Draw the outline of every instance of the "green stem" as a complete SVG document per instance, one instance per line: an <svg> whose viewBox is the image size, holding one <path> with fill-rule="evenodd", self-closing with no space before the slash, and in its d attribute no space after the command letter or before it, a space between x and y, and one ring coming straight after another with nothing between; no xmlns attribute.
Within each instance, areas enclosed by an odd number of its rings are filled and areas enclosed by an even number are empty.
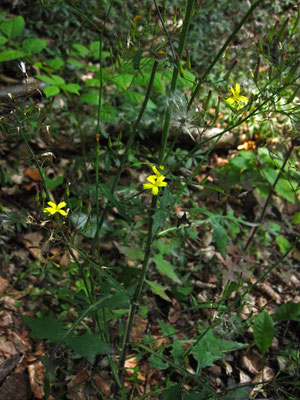
<svg viewBox="0 0 300 400"><path fill-rule="evenodd" d="M44 172L41 166L40 166L35 154L33 151L26 138L22 131L22 127L20 125L20 129L19 131L25 144L29 151L32 157L39 172L43 181L44 186L48 199L51 200L50 192L48 190Z"/></svg>
<svg viewBox="0 0 300 400"><path fill-rule="evenodd" d="M185 46L188 34L190 24L192 16L192 12L194 7L195 0L188 0L183 27L181 34L180 39L177 55L180 63ZM164 157L166 150L169 133L170 124L172 112L172 104L169 104L166 110L164 125L162 135L160 151L159 156L159 165L164 163ZM172 79L171 83L170 92L170 96L172 96L176 90L178 75L179 71L177 66L175 64L173 71Z"/></svg>
<svg viewBox="0 0 300 400"><path fill-rule="evenodd" d="M277 185L278 181L282 174L287 163L296 144L296 140L292 140L292 143L286 155L282 165L280 169L274 182L270 188L267 198L265 201L264 205L259 218L257 218L255 222L256 222L260 224L255 226L251 229L249 237L246 244L244 248L245 253L246 252L254 236L263 219L268 205L270 201L276 185Z"/></svg>
<svg viewBox="0 0 300 400"><path fill-rule="evenodd" d="M116 175L111 188L111 194L113 194L116 188L119 181L120 177L128 158L128 155L135 137L136 133L142 118L149 100L150 96L158 65L158 61L154 61L152 69L151 75L144 100L140 111L136 121L131 128L129 137ZM108 203L103 211L100 219L97 223L97 229L96 234L93 241L91 249L91 253L93 254L96 245L99 241L100 231L104 221L106 214L110 207ZM97 192L98 194L98 184L96 187L96 197L98 200ZM97 166L96 168L96 174L97 172Z"/></svg>
<svg viewBox="0 0 300 400"><path fill-rule="evenodd" d="M132 298L128 317L125 329L122 346L119 365L119 372L121 376L124 365L125 361L130 340L131 333L133 325L134 317L139 303L144 282L148 268L148 264L150 256L153 237L152 229L153 225L153 216L155 212L157 203L157 196L153 196L152 199L151 208L149 209L148 220L148 232L145 251L142 268L137 285L136 289Z"/></svg>
<svg viewBox="0 0 300 400"><path fill-rule="evenodd" d="M190 100L188 105L188 109L190 108L193 102L199 91L202 84L206 79L208 75L211 71L220 58L241 28L253 12L256 7L265 0L257 0L256 2L252 4L252 5L248 11L244 16L240 22L233 31L227 40L214 58L209 66L200 79L199 82L193 92Z"/></svg>
<svg viewBox="0 0 300 400"><path fill-rule="evenodd" d="M94 253L95 246L97 246L98 254L98 262L100 258L100 242L99 238L100 234L99 225L100 216L99 203L99 174L100 152L99 138L100 132L100 127L101 107L102 103L103 83L103 71L102 58L103 36L103 32L106 24L113 4L113 0L112 0L109 7L103 26L100 32L99 49L99 79L100 81L99 90L98 111L97 116L96 139L97 143L96 160L95 159L96 165L96 210L97 228L96 232L92 246L91 253Z"/></svg>

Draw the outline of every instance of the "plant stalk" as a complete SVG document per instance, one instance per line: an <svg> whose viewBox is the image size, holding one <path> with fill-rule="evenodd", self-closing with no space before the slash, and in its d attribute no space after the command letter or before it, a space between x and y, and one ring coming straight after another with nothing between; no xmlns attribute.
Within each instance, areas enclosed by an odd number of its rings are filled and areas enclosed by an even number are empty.
<svg viewBox="0 0 300 400"><path fill-rule="evenodd" d="M122 346L119 364L119 373L121 377L122 371L124 366L128 348L135 315L140 299L144 282L148 268L148 264L150 256L151 248L153 237L152 229L153 225L153 217L156 209L157 201L157 196L153 195L150 209L148 215L148 232L145 251L142 268L137 285L136 289L132 298L130 309L125 329Z"/></svg>
<svg viewBox="0 0 300 400"><path fill-rule="evenodd" d="M194 6L195 0L188 0L184 21L179 43L177 55L180 63L185 46L188 34L190 23L192 18L192 14ZM164 163L164 158L166 150L169 133L171 117L172 115L172 104L169 104L166 110L164 125L162 135L160 151L159 156L159 160L158 164L160 165ZM175 64L173 71L171 85L169 94L172 96L176 90L178 75L179 71L177 66Z"/></svg>
<svg viewBox="0 0 300 400"><path fill-rule="evenodd" d="M112 195L114 193L120 178L121 174L124 169L125 164L128 158L128 155L135 137L138 128L144 113L149 100L152 88L158 65L158 61L155 60L152 69L151 75L144 100L140 111L136 121L131 128L130 135L124 152L116 175L110 190ZM107 204L102 212L99 222L97 220L97 229L96 234L93 241L91 249L91 253L93 254L96 244L99 243L99 239L101 228L103 224L106 214L109 209L109 205ZM98 200L98 183L96 189L96 197ZM99 208L99 203L97 200L97 204Z"/></svg>
<svg viewBox="0 0 300 400"><path fill-rule="evenodd" d="M267 198L265 202L259 218L256 218L256 222L260 225L263 219L268 205L270 201L276 185L281 175L282 174L287 163L296 144L296 140L292 140L291 146L290 147L286 155L283 163L280 169L274 182L270 188ZM253 239L254 236L259 226L258 224L251 229L249 237L243 251L247 251L248 248Z"/></svg>
<svg viewBox="0 0 300 400"><path fill-rule="evenodd" d="M240 22L233 31L227 40L214 58L209 66L200 79L199 82L193 92L190 100L188 104L188 108L189 110L193 102L199 91L202 84L206 79L208 75L211 71L220 58L241 28L253 12L256 7L265 0L257 0L256 2L252 4L252 5L248 11L244 16Z"/></svg>

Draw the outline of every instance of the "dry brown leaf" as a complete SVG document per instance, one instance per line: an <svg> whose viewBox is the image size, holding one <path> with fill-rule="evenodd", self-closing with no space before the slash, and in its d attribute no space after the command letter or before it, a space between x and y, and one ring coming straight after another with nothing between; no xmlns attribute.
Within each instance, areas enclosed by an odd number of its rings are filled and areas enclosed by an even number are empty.
<svg viewBox="0 0 300 400"><path fill-rule="evenodd" d="M108 379L109 378L105 378L100 375L98 375L94 377L94 380L95 384L101 392L102 394L109 395L110 391L110 385L107 383Z"/></svg>
<svg viewBox="0 0 300 400"><path fill-rule="evenodd" d="M9 286L9 282L5 279L0 276L0 295L4 294L8 288Z"/></svg>
<svg viewBox="0 0 300 400"><path fill-rule="evenodd" d="M41 249L40 244L43 238L43 235L39 232L28 232L30 233L26 233L23 237L23 241L26 247L33 257L37 259L42 259L42 253Z"/></svg>
<svg viewBox="0 0 300 400"><path fill-rule="evenodd" d="M11 341L7 340L7 338L3 336L1 336L0 339L0 352L2 352L4 354L15 355L18 353L16 349L14 344Z"/></svg>
<svg viewBox="0 0 300 400"><path fill-rule="evenodd" d="M177 322L181 315L181 308L180 304L177 300L173 298L172 301L172 308L171 306L169 312L168 316L168 320L171 324L175 324Z"/></svg>
<svg viewBox="0 0 300 400"><path fill-rule="evenodd" d="M147 319L140 317L142 316L137 315L135 318L134 323L134 325L132 329L132 335L131 333L132 340L136 341L140 341L143 339L143 335L145 332L147 327L148 321Z"/></svg>
<svg viewBox="0 0 300 400"><path fill-rule="evenodd" d="M94 397L89 395L85 393L85 387L84 383L85 383L89 376L88 372L82 369L81 369L71 381L70 383L69 381L68 387L70 391L67 395L67 399L72 400L85 400L94 399Z"/></svg>
<svg viewBox="0 0 300 400"><path fill-rule="evenodd" d="M274 379L275 375L273 369L269 367L265 366L261 372L260 372L254 377L253 382L254 383L258 383L262 381L270 381ZM259 392L260 392L264 385L265 384L259 384L254 388L250 394L253 396L254 395Z"/></svg>
<svg viewBox="0 0 300 400"><path fill-rule="evenodd" d="M241 370L239 370L239 373L240 383L243 384L251 382L251 378L244 372Z"/></svg>
<svg viewBox="0 0 300 400"><path fill-rule="evenodd" d="M13 343L16 349L19 353L24 353L30 349L30 345L28 340L26 337L22 337L20 334L15 332L11 330L8 330L7 333L7 339L12 343Z"/></svg>
<svg viewBox="0 0 300 400"><path fill-rule="evenodd" d="M38 169L33 167L28 167L30 168L26 168L24 175L28 177L34 181L39 181L41 180L41 176L39 171Z"/></svg>
<svg viewBox="0 0 300 400"><path fill-rule="evenodd" d="M261 355L254 349L250 349L242 356L241 363L242 368L246 369L246 370L255 375L258 374L261 369Z"/></svg>
<svg viewBox="0 0 300 400"><path fill-rule="evenodd" d="M138 365L138 363L136 355L129 355L126 360L124 365L125 369L125 374L129 377L133 375L135 371L134 372L134 368ZM138 379L144 381L146 380L145 375L145 374L140 371L138 371L137 374Z"/></svg>
<svg viewBox="0 0 300 400"><path fill-rule="evenodd" d="M27 365L27 368L29 376L30 386L32 391L34 395L37 399L42 399L44 396L44 389L45 369L41 361L39 360L35 362L35 363Z"/></svg>
<svg viewBox="0 0 300 400"><path fill-rule="evenodd" d="M271 298L278 304L280 304L282 303L282 299L280 295L276 292L268 282L264 282L258 285L259 290L266 294Z"/></svg>

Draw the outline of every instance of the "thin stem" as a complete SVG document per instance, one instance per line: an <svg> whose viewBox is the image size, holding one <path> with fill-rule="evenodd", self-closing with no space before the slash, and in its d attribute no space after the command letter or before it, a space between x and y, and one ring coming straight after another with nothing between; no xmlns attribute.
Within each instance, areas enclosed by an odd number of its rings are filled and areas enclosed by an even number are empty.
<svg viewBox="0 0 300 400"><path fill-rule="evenodd" d="M174 50L172 41L170 35L166 26L163 19L156 1L157 0L153 0L155 5L156 10L159 16L160 21L163 29L168 39L172 54L175 63L176 57L176 55Z"/></svg>
<svg viewBox="0 0 300 400"><path fill-rule="evenodd" d="M263 219L268 205L270 201L276 185L277 184L279 179L282 174L287 163L296 144L296 140L292 140L291 146L286 155L283 163L280 169L274 182L270 188L267 198L265 202L259 218L256 218L256 222L260 225ZM251 229L249 237L246 244L244 248L244 252L245 250L246 252L259 226L258 224Z"/></svg>
<svg viewBox="0 0 300 400"><path fill-rule="evenodd" d="M144 100L140 111L136 121L131 128L129 137L116 175L110 190L111 194L113 194L116 188L120 178L122 172L123 172L126 161L127 163L128 155L130 150L136 134L138 128L144 113L149 100L158 65L158 61L155 60L152 69L151 75ZM104 221L106 214L109 209L109 204L107 204L103 211L100 219L97 225L97 231L93 241L91 249L91 253L93 254L95 247L96 243L99 242L100 231ZM96 193L98 193L98 184L96 187Z"/></svg>
<svg viewBox="0 0 300 400"><path fill-rule="evenodd" d="M142 268L137 285L136 289L132 298L130 307L129 314L125 328L120 358L119 367L119 372L121 376L124 365L125 361L130 340L131 333L133 325L134 317L139 303L144 282L148 268L148 264L150 256L151 249L153 237L152 229L153 225L153 216L155 212L157 203L157 196L152 196L151 206L149 210L148 219L148 232L145 251Z"/></svg>
<svg viewBox="0 0 300 400"><path fill-rule="evenodd" d="M100 216L99 203L99 174L100 152L99 142L100 128L101 107L102 103L103 83L103 69L102 56L103 38L103 34L105 26L108 20L109 15L113 4L113 0L112 0L109 7L103 26L100 32L99 49L99 78L100 82L99 89L98 112L97 116L96 139L97 143L96 160L95 159L96 165L96 210L97 228L93 243L91 252L93 253L96 245L97 245L98 255L98 262L100 258L100 242L99 238L100 234L99 225Z"/></svg>
<svg viewBox="0 0 300 400"><path fill-rule="evenodd" d="M209 66L200 79L199 82L193 92L190 100L188 104L188 109L190 108L194 100L197 95L202 84L206 79L208 75L211 71L220 58L241 28L253 12L256 7L265 0L257 0L256 2L252 4L252 5L248 11L244 16L240 22L233 31L222 47L214 58Z"/></svg>
<svg viewBox="0 0 300 400"><path fill-rule="evenodd" d="M178 52L177 51L179 62L180 62L186 42L193 11L195 0L188 0L186 10L185 17L179 43ZM172 113L172 104L169 104L166 110L164 125L162 135L160 151L159 156L159 164L163 164L165 154L166 150L169 133L171 117ZM173 73L170 90L170 96L172 96L176 89L179 70L178 72L178 66L174 65Z"/></svg>
<svg viewBox="0 0 300 400"><path fill-rule="evenodd" d="M41 166L40 166L35 154L33 151L26 138L22 131L22 128L21 125L19 131L25 144L29 151L31 155L40 174L43 181L44 186L48 199L51 200L50 192L48 190L44 172Z"/></svg>

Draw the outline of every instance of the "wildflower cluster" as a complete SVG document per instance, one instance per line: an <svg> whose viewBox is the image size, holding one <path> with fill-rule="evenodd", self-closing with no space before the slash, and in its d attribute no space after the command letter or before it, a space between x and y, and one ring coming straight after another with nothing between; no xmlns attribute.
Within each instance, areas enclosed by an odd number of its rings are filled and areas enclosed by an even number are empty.
<svg viewBox="0 0 300 400"><path fill-rule="evenodd" d="M143 185L144 189L151 189L153 195L158 195L159 189L159 187L164 187L168 185L166 184L168 183L164 182L165 178L165 176L161 174L161 172L154 166L153 165L152 169L155 175L151 175L146 178L149 183L146 183ZM162 171L164 168L163 166L159 166L159 167Z"/></svg>

